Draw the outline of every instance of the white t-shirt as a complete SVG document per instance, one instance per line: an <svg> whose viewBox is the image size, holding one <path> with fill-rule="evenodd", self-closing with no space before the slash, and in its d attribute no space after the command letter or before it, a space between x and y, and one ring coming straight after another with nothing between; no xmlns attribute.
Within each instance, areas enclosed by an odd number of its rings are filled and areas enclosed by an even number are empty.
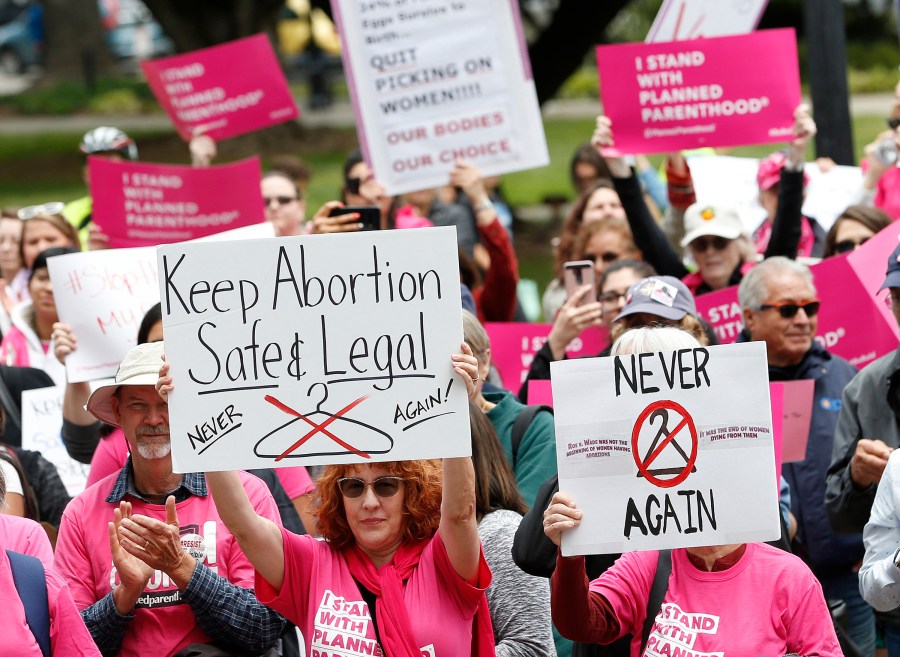
<svg viewBox="0 0 900 657"><path fill-rule="evenodd" d="M22 483L17 471L13 465L4 459L0 459L0 470L5 480L7 493L16 493L20 495L24 495Z"/></svg>

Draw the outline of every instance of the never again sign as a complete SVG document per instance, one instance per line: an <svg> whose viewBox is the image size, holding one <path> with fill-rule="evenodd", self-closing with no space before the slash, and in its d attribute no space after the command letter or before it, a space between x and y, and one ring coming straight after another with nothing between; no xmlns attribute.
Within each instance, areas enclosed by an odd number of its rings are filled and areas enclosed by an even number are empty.
<svg viewBox="0 0 900 657"><path fill-rule="evenodd" d="M554 362L551 366L560 490L572 495L584 513L581 526L563 535L563 552L566 556L737 543L778 538L780 528L765 343L754 343Z"/></svg>
<svg viewBox="0 0 900 657"><path fill-rule="evenodd" d="M177 389L169 398L174 465L178 472L350 462L365 462L458 456L470 454L467 392L451 368L450 355L459 351L462 339L460 293L455 230L438 228L418 231L395 231L231 242L167 245L157 250L167 357Z"/></svg>

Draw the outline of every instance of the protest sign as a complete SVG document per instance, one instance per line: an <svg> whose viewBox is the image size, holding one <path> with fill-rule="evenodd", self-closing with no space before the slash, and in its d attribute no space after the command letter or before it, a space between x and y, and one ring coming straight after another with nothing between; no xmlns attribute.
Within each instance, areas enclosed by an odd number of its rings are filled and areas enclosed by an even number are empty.
<svg viewBox="0 0 900 657"><path fill-rule="evenodd" d="M777 462L780 470L780 464L805 460L812 415L815 381L811 379L803 380L770 382L770 392L772 403L773 427ZM778 408L776 409L776 397L778 401Z"/></svg>
<svg viewBox="0 0 900 657"><path fill-rule="evenodd" d="M528 405L542 405L553 406L553 402L551 381L549 380L535 380L529 381L527 401Z"/></svg>
<svg viewBox="0 0 900 657"><path fill-rule="evenodd" d="M457 160L467 161L489 176L549 164L541 117L516 2L505 0L460 1L432 0L426 8L399 1L368 3L351 0L332 0L333 15L342 39L342 56L363 153L390 195L445 185Z"/></svg>
<svg viewBox="0 0 900 657"><path fill-rule="evenodd" d="M709 156L698 155L687 157L698 202L713 205L724 205L736 208L740 215L746 232L751 235L767 217L766 212L758 202L759 190L756 178L759 163L759 159L724 156ZM802 211L804 215L814 218L825 230L829 229L841 212L853 203L862 184L862 173L859 167L835 166L825 172L815 162L805 164L805 172L809 179Z"/></svg>
<svg viewBox="0 0 900 657"><path fill-rule="evenodd" d="M562 534L562 551L565 556L774 540L780 535L780 526L765 346L761 342L605 358L570 360L551 364L560 490L574 497L584 514L580 527Z"/></svg>
<svg viewBox="0 0 900 657"><path fill-rule="evenodd" d="M166 245L157 249L167 358L176 386L169 402L174 469L179 472L351 462L356 463L459 456L471 453L466 387L451 368L451 354L460 352L462 328L456 234L450 227L411 231L379 231L339 235L320 235L264 240Z"/></svg>
<svg viewBox="0 0 900 657"><path fill-rule="evenodd" d="M604 112L611 120L615 133L615 148L609 154L659 153L693 148L783 142L789 139L794 121L793 114L801 99L795 36L792 29L763 30L746 35L664 43L598 46L597 58Z"/></svg>
<svg viewBox="0 0 900 657"><path fill-rule="evenodd" d="M74 497L84 489L90 467L76 461L69 456L60 436L60 428L62 424L62 409L64 386L22 390L21 404L22 418L22 448L39 452L55 465L69 495Z"/></svg>
<svg viewBox="0 0 900 657"><path fill-rule="evenodd" d="M882 296L876 294L884 279L887 260L900 238L900 222L895 222L870 239L858 249L846 256L836 256L821 261L810 268L821 304L817 317L816 340L832 353L844 358L857 367L861 368L896 348L900 337L896 321ZM698 312L712 326L721 342L725 344L735 341L744 327L743 316L738 299L737 285L710 293L699 295L696 299Z"/></svg>
<svg viewBox="0 0 900 657"><path fill-rule="evenodd" d="M259 159L255 157L222 166L199 168L175 165L146 164L91 157L89 161L90 186L93 199L93 220L110 239L110 246L114 248L147 246L189 240L244 226L260 223L264 220L264 206L260 190L260 174Z"/></svg>
<svg viewBox="0 0 900 657"><path fill-rule="evenodd" d="M494 323L488 322L484 326L489 337L491 346L491 363L500 375L504 388L513 392L517 392L526 378L535 354L544 346L553 324L502 322ZM607 331L602 327L591 327L584 331L567 346L566 353L569 358L588 356L596 356L607 344Z"/></svg>
<svg viewBox="0 0 900 657"><path fill-rule="evenodd" d="M135 345L139 326L147 310L160 300L155 248L145 247L137 249L113 249L76 253L49 258L48 263L59 319L70 326L78 341L78 348L66 357L66 373L68 382L81 382L114 376L125 353Z"/></svg>
<svg viewBox="0 0 900 657"><path fill-rule="evenodd" d="M170 57L141 62L141 66L150 87L182 138L187 142L198 130L218 141L294 119L300 115L267 35L259 34L220 45Z"/></svg>
<svg viewBox="0 0 900 657"><path fill-rule="evenodd" d="M688 39L717 37L750 33L755 29L766 7L768 0L664 0L645 41L652 42L678 41Z"/></svg>

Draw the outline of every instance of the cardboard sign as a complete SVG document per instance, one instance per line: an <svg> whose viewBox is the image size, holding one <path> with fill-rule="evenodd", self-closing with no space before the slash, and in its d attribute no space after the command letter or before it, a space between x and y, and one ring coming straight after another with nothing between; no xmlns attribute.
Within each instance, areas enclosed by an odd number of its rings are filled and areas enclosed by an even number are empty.
<svg viewBox="0 0 900 657"><path fill-rule="evenodd" d="M860 369L896 348L900 337L897 325L889 307L884 304L882 295L876 293L884 279L887 259L900 239L900 222L894 222L849 255L829 258L810 267L821 305L818 315L816 340L832 353L844 358ZM699 314L711 324L723 344L733 343L743 328L743 317L737 294L737 286L697 296L696 303Z"/></svg>
<svg viewBox="0 0 900 657"><path fill-rule="evenodd" d="M706 156L699 155L689 157L688 161L698 201L709 205L726 205L738 209L746 232L751 235L766 218L766 212L758 202L759 190L756 178L759 163L759 159L724 156ZM827 231L845 208L853 203L862 184L862 173L860 167L836 166L824 173L816 163L805 164L805 171L809 179L802 211L804 215L812 217Z"/></svg>
<svg viewBox="0 0 900 657"><path fill-rule="evenodd" d="M218 141L297 118L299 114L286 80L267 36L260 34L181 55L141 62L141 67L154 94L169 116L182 139L188 141L198 129Z"/></svg>
<svg viewBox="0 0 900 657"><path fill-rule="evenodd" d="M74 497L84 490L90 466L77 462L69 456L60 435L64 386L22 390L21 406L22 414L22 448L39 452L55 465L69 495Z"/></svg>
<svg viewBox="0 0 900 657"><path fill-rule="evenodd" d="M457 160L469 161L487 176L547 165L549 160L538 102L516 1L512 0L483 0L479 2L458 2L454 0L431 0L426 7L402 2L359 2L355 0L332 0L333 15L342 39L342 56L363 153L390 195L446 185Z"/></svg>
<svg viewBox="0 0 900 657"><path fill-rule="evenodd" d="M336 463L361 463L469 455L471 449L466 388L451 368L451 354L459 352L463 334L455 229L434 228L415 231L380 231L339 235L322 235L239 242L177 244L158 247L158 262L167 358L177 387L169 402L174 469L181 472Z"/></svg>
<svg viewBox="0 0 900 657"><path fill-rule="evenodd" d="M612 121L615 133L615 147L610 153L626 154L667 152L693 148L768 143L782 143L790 139L794 112L801 99L795 35L791 28L757 32L747 35L665 43L598 46L597 57L604 111Z"/></svg>
<svg viewBox="0 0 900 657"><path fill-rule="evenodd" d="M777 459L778 464L803 461L806 457L806 452L812 416L815 380L806 380L771 382L770 387L772 402L773 425ZM779 402L777 412L775 402L776 396Z"/></svg>
<svg viewBox="0 0 900 657"><path fill-rule="evenodd" d="M505 388L513 392L517 392L526 378L535 354L542 348L553 324L501 322L502 323L486 323L485 328L490 339L492 364L500 374ZM606 329L590 328L584 331L567 346L566 353L569 358L596 356L608 343Z"/></svg>
<svg viewBox="0 0 900 657"><path fill-rule="evenodd" d="M571 360L552 363L552 374L560 490L573 496L584 514L580 527L562 534L562 551L565 556L774 540L781 534L765 346L761 343L744 344L605 358Z"/></svg>
<svg viewBox="0 0 900 657"><path fill-rule="evenodd" d="M91 156L89 160L91 193L93 197L93 220L109 236L111 248L150 246L198 238L264 221L264 207L261 194L259 158L255 157L222 166L199 168L186 166L117 162Z"/></svg>
<svg viewBox="0 0 900 657"><path fill-rule="evenodd" d="M664 0L645 41L649 43L746 34L755 30L769 0Z"/></svg>

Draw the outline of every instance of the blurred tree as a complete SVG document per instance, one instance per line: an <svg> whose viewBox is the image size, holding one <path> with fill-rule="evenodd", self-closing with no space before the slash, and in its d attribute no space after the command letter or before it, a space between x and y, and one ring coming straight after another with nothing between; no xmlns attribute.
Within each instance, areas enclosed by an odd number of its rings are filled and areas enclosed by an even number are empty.
<svg viewBox="0 0 900 657"><path fill-rule="evenodd" d="M44 22L46 33L43 84L63 81L84 80L88 87L92 88L98 75L106 71L111 61L105 43L97 0L43 0Z"/></svg>

